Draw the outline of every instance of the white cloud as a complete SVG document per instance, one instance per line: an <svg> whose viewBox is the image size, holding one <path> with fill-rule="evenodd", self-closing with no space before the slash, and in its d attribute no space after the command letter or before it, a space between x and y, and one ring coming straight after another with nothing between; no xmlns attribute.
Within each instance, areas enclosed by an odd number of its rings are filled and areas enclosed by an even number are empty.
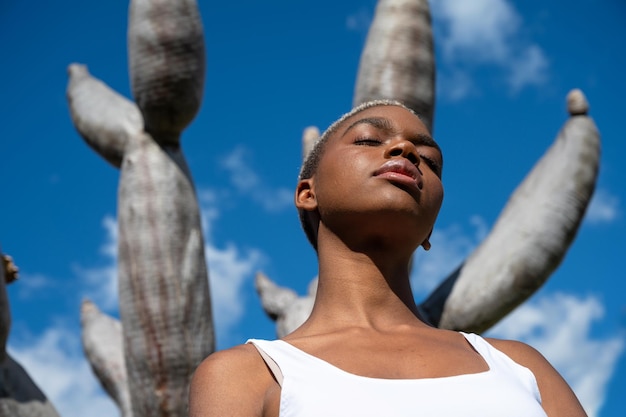
<svg viewBox="0 0 626 417"><path fill-rule="evenodd" d="M431 245L430 251L426 252L420 249L416 252L413 262L413 271L411 275L411 282L413 290L416 295L423 295L429 292L459 266L462 262L486 235L488 229L483 219L478 216L474 216L470 220L471 225L474 229L470 236L460 225L453 225L442 230L436 227L430 239Z"/></svg>
<svg viewBox="0 0 626 417"><path fill-rule="evenodd" d="M44 334L36 339L30 338L20 338L17 334L12 334L12 342L9 347L9 352L27 371L31 377L43 391L62 417L110 417L119 416L118 408L102 389L93 374L83 355L79 338L77 334L61 326L46 329Z"/></svg>
<svg viewBox="0 0 626 417"><path fill-rule="evenodd" d="M240 321L245 312L245 284L251 284L253 277L257 270L260 270L264 261L264 256L258 249L252 249L244 250L238 247L233 243L227 243L224 248L219 248L213 241L211 233L214 223L219 217L219 213L215 205L208 207L202 207L202 213L203 225L206 242L205 247L205 252L208 264L212 306L216 328L217 339L221 341L226 338Z"/></svg>
<svg viewBox="0 0 626 417"><path fill-rule="evenodd" d="M447 59L454 60L459 55L468 59L487 62L500 62L509 57L509 39L520 28L520 18L510 4L504 0L474 0L470 2L453 0L440 0L433 3L432 11L434 16L445 25L447 29L441 39L443 50Z"/></svg>
<svg viewBox="0 0 626 417"><path fill-rule="evenodd" d="M74 270L79 277L85 284L85 292L84 296L89 298L97 304L102 310L111 311L117 309L118 303L117 251L118 233L118 229L117 220L111 216L108 215L103 218L102 224L106 232L105 240L99 250L104 258L104 265L97 267L83 267L79 265L74 265Z"/></svg>
<svg viewBox="0 0 626 417"><path fill-rule="evenodd" d="M56 281L42 274L37 273L33 274L27 273L22 273L20 270L18 277L18 285L15 285L19 299L27 299L33 294L40 291L57 285Z"/></svg>
<svg viewBox="0 0 626 417"><path fill-rule="evenodd" d="M468 84L469 75L462 77L459 73L461 68L469 68L479 66L494 66L505 72L504 77L512 92L516 92L529 85L538 85L547 81L548 61L542 49L537 45L522 38L521 33L522 19L508 0L474 0L470 1L440 0L432 3L432 9L436 41L440 45L443 52L443 65L439 71L444 78L465 81L451 91L454 94L448 95L449 91L441 90L447 99L459 100L473 91Z"/></svg>
<svg viewBox="0 0 626 417"><path fill-rule="evenodd" d="M517 92L527 85L539 85L543 83L547 80L548 61L543 52L538 46L534 45L528 46L517 55L511 59L510 73L508 78L509 84L513 92Z"/></svg>
<svg viewBox="0 0 626 417"><path fill-rule="evenodd" d="M606 190L597 189L594 194L586 213L585 220L592 224L609 223L615 220L619 214L619 201L618 197L613 195Z"/></svg>
<svg viewBox="0 0 626 417"><path fill-rule="evenodd" d="M448 73L441 73L437 75L436 82L436 87L438 92L452 102L459 101L471 95L477 91L472 78L467 72L458 69L454 69Z"/></svg>
<svg viewBox="0 0 626 417"><path fill-rule="evenodd" d="M490 335L497 337L524 341L539 350L559 371L568 382L591 417L598 415L604 401L607 386L613 374L618 359L625 347L626 339L622 333L601 339L590 336L592 323L602 318L605 310L599 300L591 296L581 299L570 295L558 293L543 297L534 302L523 304L490 331Z"/></svg>
<svg viewBox="0 0 626 417"><path fill-rule="evenodd" d="M205 250L210 272L211 300L218 334L225 336L241 319L245 310L244 284L249 283L254 274L260 267L262 256L260 252L255 250L242 251L230 242L225 248L219 248L210 244L206 245Z"/></svg>
<svg viewBox="0 0 626 417"><path fill-rule="evenodd" d="M239 146L229 155L222 162L223 168L229 172L231 182L241 194L251 199L269 212L276 212L293 205L293 191L289 189L280 187L276 188L271 187L264 183L257 173L250 167L250 163L246 161L247 157L247 152L244 147Z"/></svg>

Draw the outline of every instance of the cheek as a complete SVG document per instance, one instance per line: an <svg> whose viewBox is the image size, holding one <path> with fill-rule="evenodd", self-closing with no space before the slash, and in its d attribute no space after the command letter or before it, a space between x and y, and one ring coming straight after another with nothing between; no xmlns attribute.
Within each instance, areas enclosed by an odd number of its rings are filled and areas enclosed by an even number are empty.
<svg viewBox="0 0 626 417"><path fill-rule="evenodd" d="M320 164L316 176L316 197L318 205L322 211L337 209L341 206L347 207L356 202L359 198L359 191L364 190L367 178L367 167L362 159L350 154L344 154L339 157L330 157Z"/></svg>
<svg viewBox="0 0 626 417"><path fill-rule="evenodd" d="M429 205L435 212L435 217L440 210L443 200L444 196L444 192L443 185L439 182L438 186L434 186L429 198Z"/></svg>
<svg viewBox="0 0 626 417"><path fill-rule="evenodd" d="M332 188L343 188L356 186L359 181L366 176L368 171L366 159L360 154L346 152L340 155L330 155L321 162L318 168L318 180L323 187L329 186Z"/></svg>

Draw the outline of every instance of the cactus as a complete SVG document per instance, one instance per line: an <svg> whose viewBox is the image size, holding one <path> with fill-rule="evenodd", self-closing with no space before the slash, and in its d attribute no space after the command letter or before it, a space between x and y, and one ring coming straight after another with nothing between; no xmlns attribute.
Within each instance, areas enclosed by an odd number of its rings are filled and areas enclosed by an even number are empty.
<svg viewBox="0 0 626 417"><path fill-rule="evenodd" d="M580 90L572 90L567 97L569 117L552 145L510 197L491 232L480 245L452 275L421 306L433 323L445 328L478 332L486 330L536 291L559 265L576 234L594 190L599 166L600 148L599 134L593 120L587 116L588 106L586 99Z"/></svg>
<svg viewBox="0 0 626 417"><path fill-rule="evenodd" d="M394 99L402 102L416 112L429 130L433 132L433 126L435 95L435 63L430 11L428 1L404 0L379 0L375 13L375 17L370 27L366 43L361 56L353 101L354 106L374 99Z"/></svg>
<svg viewBox="0 0 626 417"><path fill-rule="evenodd" d="M187 413L187 388L191 376L199 362L214 350L214 344L207 271L199 211L192 179L180 146L180 134L198 112L203 91L205 58L201 20L195 1L133 0L130 5L128 40L132 90L136 104L124 98L90 75L85 65L70 64L67 94L72 120L84 140L106 160L121 170L118 198L119 249L119 298L121 326L102 314L90 303L84 304L82 310L83 340L85 351L97 376L120 407L124 416L181 416Z"/></svg>
<svg viewBox="0 0 626 417"><path fill-rule="evenodd" d="M20 364L15 361L6 351L6 345L11 323L9 303L6 291L6 285L16 280L18 271L10 256L0 253L0 417L58 417L58 413L39 388L32 380Z"/></svg>

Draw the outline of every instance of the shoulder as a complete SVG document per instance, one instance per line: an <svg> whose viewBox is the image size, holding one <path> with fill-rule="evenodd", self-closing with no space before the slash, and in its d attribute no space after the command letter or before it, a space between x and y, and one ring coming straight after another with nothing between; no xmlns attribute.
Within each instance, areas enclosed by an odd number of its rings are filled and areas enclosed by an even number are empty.
<svg viewBox="0 0 626 417"><path fill-rule="evenodd" d="M264 362L253 345L246 344L213 353L202 362L196 370L191 381L189 397L189 417L238 416L262 416L267 392L275 383Z"/></svg>
<svg viewBox="0 0 626 417"><path fill-rule="evenodd" d="M541 368L545 366L551 366L542 354L534 348L527 344L519 341L489 338L485 338L486 341L494 347L504 353L516 362L532 370L536 367Z"/></svg>
<svg viewBox="0 0 626 417"><path fill-rule="evenodd" d="M196 370L193 377L192 383L210 380L217 377L221 379L228 378L233 379L235 383L238 379L236 376L249 374L255 371L262 371L264 367L263 362L254 346L250 344L246 344L233 347L229 349L218 351L210 355L202 361Z"/></svg>
<svg viewBox="0 0 626 417"><path fill-rule="evenodd" d="M576 417L586 415L580 403L572 390L564 379L542 354L534 348L522 342L489 338L485 338L491 345L508 356L517 363L531 370L537 380L537 384L542 398L542 405L549 417L559 416Z"/></svg>

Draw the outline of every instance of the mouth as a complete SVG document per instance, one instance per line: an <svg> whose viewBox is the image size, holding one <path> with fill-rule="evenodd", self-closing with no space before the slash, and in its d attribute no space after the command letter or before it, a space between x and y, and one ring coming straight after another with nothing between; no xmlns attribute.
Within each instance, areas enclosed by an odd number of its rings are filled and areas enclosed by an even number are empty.
<svg viewBox="0 0 626 417"><path fill-rule="evenodd" d="M405 185L421 190L423 185L422 182L421 175L417 167L408 160L403 158L389 160L374 172L375 177L387 179L392 182L399 183Z"/></svg>

